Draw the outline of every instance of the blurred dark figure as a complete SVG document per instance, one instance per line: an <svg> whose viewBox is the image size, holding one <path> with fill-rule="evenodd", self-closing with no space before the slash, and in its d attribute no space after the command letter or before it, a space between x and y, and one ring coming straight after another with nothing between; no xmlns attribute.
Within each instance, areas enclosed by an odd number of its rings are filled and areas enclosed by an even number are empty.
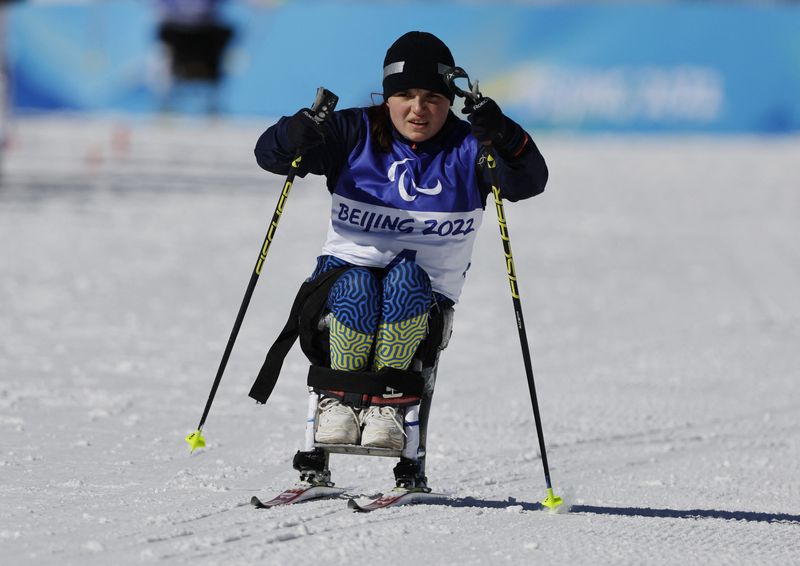
<svg viewBox="0 0 800 566"><path fill-rule="evenodd" d="M220 112L218 87L223 77L222 64L225 51L234 35L234 28L219 19L218 9L223 0L158 0L159 15L158 36L167 49L171 79L164 105L164 110L174 110L174 106L182 94L198 90L184 87L199 86L206 96L206 110L210 115Z"/></svg>

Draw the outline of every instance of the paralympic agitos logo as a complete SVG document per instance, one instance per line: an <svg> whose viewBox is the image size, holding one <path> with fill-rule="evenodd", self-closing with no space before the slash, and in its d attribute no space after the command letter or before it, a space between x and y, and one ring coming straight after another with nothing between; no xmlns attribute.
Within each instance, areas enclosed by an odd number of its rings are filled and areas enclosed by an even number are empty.
<svg viewBox="0 0 800 566"><path fill-rule="evenodd" d="M411 202L415 200L419 194L432 196L437 195L442 192L442 185L438 178L434 187L417 187L413 177L413 173L409 175L407 180L406 176L409 171L407 167L403 167L398 177L397 174L398 167L412 158L407 158L402 160L393 162L389 168L387 174L389 181L393 183L397 182L398 190L401 198L407 202Z"/></svg>

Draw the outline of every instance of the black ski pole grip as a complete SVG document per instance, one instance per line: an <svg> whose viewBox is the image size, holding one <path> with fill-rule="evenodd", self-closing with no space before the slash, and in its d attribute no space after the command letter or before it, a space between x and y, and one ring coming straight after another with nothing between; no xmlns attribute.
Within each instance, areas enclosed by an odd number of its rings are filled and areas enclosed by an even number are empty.
<svg viewBox="0 0 800 566"><path fill-rule="evenodd" d="M318 87L315 101L311 108L313 118L318 125L325 121L331 112L333 112L338 102L339 98L338 96L323 87Z"/></svg>
<svg viewBox="0 0 800 566"><path fill-rule="evenodd" d="M467 99L472 102L476 102L482 98L482 96L478 89L478 82L472 83L466 71L462 67L455 66L445 70L443 74L444 82L455 96ZM465 79L467 82L467 89L465 90L459 87L456 82L457 79Z"/></svg>

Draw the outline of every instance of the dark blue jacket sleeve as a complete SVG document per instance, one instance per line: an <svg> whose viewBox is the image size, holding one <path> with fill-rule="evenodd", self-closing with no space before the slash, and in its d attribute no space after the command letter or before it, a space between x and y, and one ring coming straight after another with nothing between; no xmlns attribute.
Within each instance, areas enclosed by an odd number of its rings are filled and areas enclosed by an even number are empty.
<svg viewBox="0 0 800 566"><path fill-rule="evenodd" d="M332 190L350 153L362 136L363 122L361 109L355 108L332 113L322 126L325 137L324 143L307 151L302 157L297 174L302 177L309 173L326 176L328 188ZM295 156L288 146L286 129L288 117L282 117L259 137L254 151L258 165L269 172L283 175L288 174Z"/></svg>
<svg viewBox="0 0 800 566"><path fill-rule="evenodd" d="M529 134L517 124L515 134L506 146L495 148L494 154L497 162L496 173L501 194L504 199L513 202L535 196L543 192L548 179L548 170L544 159L538 148ZM490 170L486 167L480 167L480 175L482 188L486 195L490 194L492 182Z"/></svg>

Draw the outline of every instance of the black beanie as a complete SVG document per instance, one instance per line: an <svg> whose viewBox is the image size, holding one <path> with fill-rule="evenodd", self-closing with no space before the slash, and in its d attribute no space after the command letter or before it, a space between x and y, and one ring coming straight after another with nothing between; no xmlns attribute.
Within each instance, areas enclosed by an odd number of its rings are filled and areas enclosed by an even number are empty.
<svg viewBox="0 0 800 566"><path fill-rule="evenodd" d="M385 100L395 93L412 88L426 89L443 95L453 102L454 96L444 81L443 76L444 70L455 65L453 57L449 49L439 38L427 32L413 31L405 34L396 40L387 51L384 61L383 84L383 95Z"/></svg>

